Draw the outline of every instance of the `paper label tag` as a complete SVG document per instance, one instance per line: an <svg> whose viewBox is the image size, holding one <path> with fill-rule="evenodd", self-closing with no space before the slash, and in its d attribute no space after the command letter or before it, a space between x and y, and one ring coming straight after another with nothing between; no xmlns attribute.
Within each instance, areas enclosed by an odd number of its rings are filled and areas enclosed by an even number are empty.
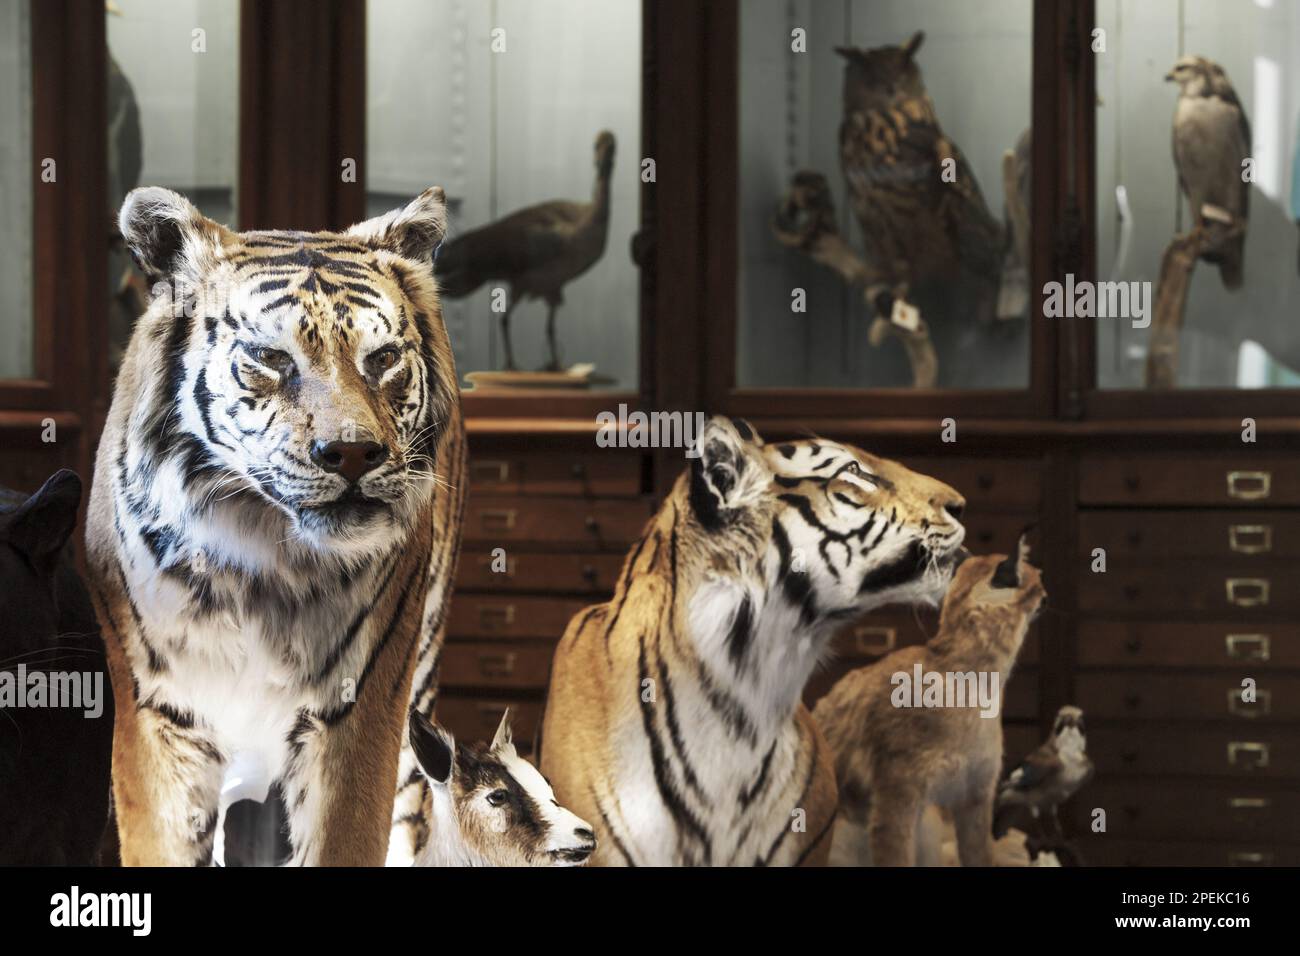
<svg viewBox="0 0 1300 956"><path fill-rule="evenodd" d="M897 297L894 301L890 321L895 325L910 332L918 331L920 324L920 312L916 307Z"/></svg>

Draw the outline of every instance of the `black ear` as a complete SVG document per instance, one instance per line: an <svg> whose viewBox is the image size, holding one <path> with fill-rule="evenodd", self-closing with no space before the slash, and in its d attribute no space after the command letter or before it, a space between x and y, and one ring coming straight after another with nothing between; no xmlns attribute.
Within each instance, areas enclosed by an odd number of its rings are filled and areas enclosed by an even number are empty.
<svg viewBox="0 0 1300 956"><path fill-rule="evenodd" d="M852 47L838 46L833 48L834 52L847 60L851 61L861 57L861 51Z"/></svg>
<svg viewBox="0 0 1300 956"><path fill-rule="evenodd" d="M744 449L747 444L761 445L761 440L751 426L741 420L737 425L719 415L707 422L698 440L691 463L690 490L690 504L697 519L705 528L714 529L725 524L736 507L749 469L757 466L747 456Z"/></svg>
<svg viewBox="0 0 1300 956"><path fill-rule="evenodd" d="M408 722L410 743L417 760L426 776L434 783L445 785L450 781L454 756L455 742L450 733L433 723L416 709L411 709Z"/></svg>
<svg viewBox="0 0 1300 956"><path fill-rule="evenodd" d="M434 251L446 234L446 208L444 190L440 187L429 187L405 207L352 226L346 234L363 239L374 248L386 250L418 262L431 262Z"/></svg>
<svg viewBox="0 0 1300 956"><path fill-rule="evenodd" d="M27 555L38 570L48 574L55 568L64 547L76 524L81 492L81 481L74 472L63 468L46 480L42 487L7 517L5 524L6 536L10 544Z"/></svg>
<svg viewBox="0 0 1300 956"><path fill-rule="evenodd" d="M1021 584L1020 568L1022 563L1026 561L1029 553L1028 536L1033 527L1032 524L1021 533L1015 551L998 564L991 580L991 586L997 588L1019 588Z"/></svg>
<svg viewBox="0 0 1300 956"><path fill-rule="evenodd" d="M184 196L162 187L141 187L128 193L119 212L119 228L135 263L149 279L161 279L179 275L196 280L210 267L218 247L229 234L223 227L203 216Z"/></svg>
<svg viewBox="0 0 1300 956"><path fill-rule="evenodd" d="M906 58L912 59L923 43L925 36L924 31L918 31L903 45L903 51Z"/></svg>

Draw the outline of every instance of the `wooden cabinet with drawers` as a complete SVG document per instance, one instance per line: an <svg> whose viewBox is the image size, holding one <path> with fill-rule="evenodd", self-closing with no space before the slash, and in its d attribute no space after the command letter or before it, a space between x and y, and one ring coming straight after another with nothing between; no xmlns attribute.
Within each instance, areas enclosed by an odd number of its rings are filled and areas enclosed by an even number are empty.
<svg viewBox="0 0 1300 956"><path fill-rule="evenodd" d="M1300 832L1295 821L1300 791L1300 610L1300 458L1246 453L1234 455L1082 455L1079 462L1074 700L1087 714L1097 779L1071 810L1076 836L1089 862L1125 865L1257 865L1294 863L1300 856ZM1092 814L1106 810L1106 831L1094 833Z"/></svg>
<svg viewBox="0 0 1300 956"><path fill-rule="evenodd" d="M505 708L510 707L515 739L522 753L530 753L540 726L554 648L573 616L589 605L609 599L628 550L639 537L653 509L649 497L642 493L643 458L635 452L585 450L571 444L550 448L493 450L478 456L473 448L461 555L440 668L439 718L459 739L490 739Z"/></svg>

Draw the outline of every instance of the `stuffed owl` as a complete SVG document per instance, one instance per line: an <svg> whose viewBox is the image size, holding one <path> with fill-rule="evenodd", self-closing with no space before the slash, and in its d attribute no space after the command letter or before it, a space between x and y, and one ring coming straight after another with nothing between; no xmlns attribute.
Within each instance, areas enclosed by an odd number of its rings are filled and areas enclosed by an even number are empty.
<svg viewBox="0 0 1300 956"><path fill-rule="evenodd" d="M922 284L936 280L964 292L960 300L982 321L993 318L1003 257L1004 230L989 211L974 173L958 146L942 130L915 58L925 36L918 31L904 45L864 49L841 47L835 51L846 59L840 144L841 163L851 204L864 236L866 258L895 282Z"/></svg>

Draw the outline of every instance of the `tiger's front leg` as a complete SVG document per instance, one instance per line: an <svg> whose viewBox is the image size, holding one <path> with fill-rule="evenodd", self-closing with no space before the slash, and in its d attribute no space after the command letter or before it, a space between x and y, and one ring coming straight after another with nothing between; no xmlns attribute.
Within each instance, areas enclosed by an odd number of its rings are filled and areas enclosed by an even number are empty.
<svg viewBox="0 0 1300 956"><path fill-rule="evenodd" d="M113 790L123 866L198 866L211 864L221 782L225 759L203 730L192 725L187 718L152 707L136 707L133 701L128 711L119 705L114 733Z"/></svg>

